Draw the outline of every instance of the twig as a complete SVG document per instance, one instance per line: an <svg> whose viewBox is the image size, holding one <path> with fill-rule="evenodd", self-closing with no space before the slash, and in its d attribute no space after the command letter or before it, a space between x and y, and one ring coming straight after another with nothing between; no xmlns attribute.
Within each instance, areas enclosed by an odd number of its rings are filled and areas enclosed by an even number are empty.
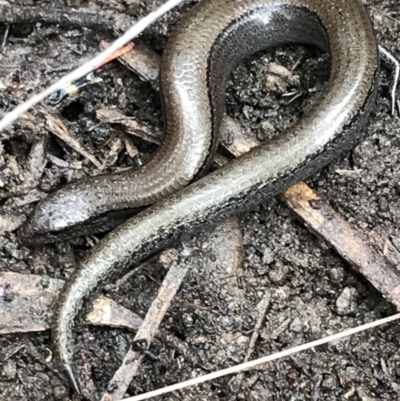
<svg viewBox="0 0 400 401"><path fill-rule="evenodd" d="M64 285L64 281L34 274L27 275L10 272L0 272L0 298L9 301L0 304L0 334L22 333L48 330L52 318L53 306L58 296ZM137 330L140 326L142 319L134 313L126 309L105 297L101 296L93 302L93 308L88 315L89 322L95 325L108 325L114 327L122 327Z"/></svg>
<svg viewBox="0 0 400 401"><path fill-rule="evenodd" d="M190 251L177 260L176 253L170 250L166 250L159 255L159 262L170 269L166 276L163 283L158 292L158 297L153 303L142 326L134 339L144 341L148 348L151 342L153 334L157 329L164 314L172 300L174 295L183 279L187 270L196 265L195 259L197 256ZM243 262L243 241L241 231L236 217L231 217L216 227L204 237L202 236L194 240L194 249L198 249L197 239L202 241L201 249L212 249L216 258L220 262L219 264L227 274L235 276L240 276L239 270ZM142 358L142 353L131 349L128 353L118 370L110 382L108 393L103 395L102 401L116 401L121 399L124 395L138 368ZM215 261L208 260L209 268L215 267ZM192 363L199 361L200 357L196 355L192 359ZM184 350L188 357L191 353ZM188 248L192 248L192 243L190 243ZM165 337L162 339L167 342Z"/></svg>
<svg viewBox="0 0 400 401"><path fill-rule="evenodd" d="M115 23L115 16L113 13L106 11L98 10L94 12L89 10L79 10L79 11L68 9L54 9L34 7L20 7L15 4L0 4L0 23L5 24L31 24L40 22L50 24L55 24L66 27L91 27L104 29L104 27L109 27L112 29Z"/></svg>
<svg viewBox="0 0 400 401"><path fill-rule="evenodd" d="M251 338L250 341L247 353L244 359L244 362L250 361L249 360L254 349L255 344L258 338L261 327L270 303L271 294L269 289L266 290L266 291L260 307L259 313L259 317L254 328L254 330Z"/></svg>
<svg viewBox="0 0 400 401"><path fill-rule="evenodd" d="M122 126L126 132L142 139L149 143L153 143L158 145L162 142L163 134L162 132L150 129L149 127L142 122L138 122L134 117L129 117L125 116L122 112L115 108L104 108L96 111L96 118L100 120L102 123L113 124L118 124Z"/></svg>
<svg viewBox="0 0 400 401"><path fill-rule="evenodd" d="M139 151L138 149L132 141L132 140L128 134L124 132L122 132L121 135L123 141L125 145L126 150L129 156L132 158L137 157L135 156L139 155Z"/></svg>
<svg viewBox="0 0 400 401"><path fill-rule="evenodd" d="M282 198L291 209L315 232L329 242L344 259L352 265L354 269L363 275L379 291L400 310L400 271L396 266L392 266L390 262L385 255L379 252L374 248L366 235L353 227L319 197L320 196L305 184L301 182L290 188L286 192L282 194Z"/></svg>
<svg viewBox="0 0 400 401"><path fill-rule="evenodd" d="M214 158L214 163L217 167L221 167L227 164L230 160L230 159L226 157L219 153L217 153Z"/></svg>
<svg viewBox="0 0 400 401"><path fill-rule="evenodd" d="M246 136L242 127L239 122L233 119L228 116L225 116L223 122L223 129L221 129L221 145L230 153L234 156L238 157L248 152L253 148L261 144L259 142L252 138Z"/></svg>
<svg viewBox="0 0 400 401"><path fill-rule="evenodd" d="M112 138L109 144L110 150L104 159L103 163L102 164L102 170L103 170L110 167L114 165L117 160L120 153L124 148L124 145L122 141L119 137L115 137L113 138Z"/></svg>
<svg viewBox="0 0 400 401"><path fill-rule="evenodd" d="M10 29L10 24L7 24L6 26L6 30L4 34L2 45L2 49L4 49L6 45L7 42Z"/></svg>
<svg viewBox="0 0 400 401"><path fill-rule="evenodd" d="M369 6L372 11L372 16L381 23L384 23L383 19L389 20L392 28L397 28L400 24L400 20L397 19L393 17L389 14L373 6Z"/></svg>
<svg viewBox="0 0 400 401"><path fill-rule="evenodd" d="M131 43L129 43L123 47L119 49L107 58L99 67L99 68L115 59L124 57L126 53L128 53L132 50L133 46L133 44ZM104 50L106 49L102 49L100 50Z"/></svg>
<svg viewBox="0 0 400 401"><path fill-rule="evenodd" d="M163 4L163 5L140 20L136 23L123 35L104 51L95 57L62 78L42 92L33 96L25 102L16 107L13 111L9 112L0 122L0 131L1 131L21 116L25 112L50 95L51 93L69 83L84 76L101 65L104 61L118 49L126 44L139 34L156 20L164 14L184 1L185 0L169 0Z"/></svg>
<svg viewBox="0 0 400 401"><path fill-rule="evenodd" d="M0 321L0 334L22 333L48 330L51 321L53 310L53 305L64 285L64 280L56 279L31 274L27 275L10 272L0 272L0 287L1 297L11 300L0 307L0 314L2 318ZM106 326L123 328L127 328L131 330L137 330L144 321L135 313L123 307L107 297L101 295L93 301L92 308L87 315L87 319L90 324L98 326ZM175 344L180 341L176 338ZM159 339L163 339L162 335ZM178 348L182 348L180 344Z"/></svg>
<svg viewBox="0 0 400 401"><path fill-rule="evenodd" d="M118 328L127 328L131 330L138 330L143 323L143 319L133 312L123 307L112 300L104 296L100 296L93 301L92 310L87 315L87 319L92 325L96 326L100 325ZM197 354L191 350L189 346L177 338L177 337L166 330L161 329L156 333L156 337L165 344L180 352L187 361L193 362L197 358Z"/></svg>
<svg viewBox="0 0 400 401"><path fill-rule="evenodd" d="M392 316L385 318L350 329L325 337L321 339L304 344L267 356L251 361L205 375L157 390L140 395L124 399L123 401L139 401L148 399L178 390L210 381L218 378L237 373L252 369L258 366L263 365L269 362L301 352L330 342L337 341L341 339L379 326L400 319L400 313Z"/></svg>
<svg viewBox="0 0 400 401"><path fill-rule="evenodd" d="M149 345L152 341L164 316L168 309L170 304L181 284L187 272L187 268L184 263L174 261L170 267L156 298L149 309L142 325L139 329L134 339L135 342L142 341ZM110 390L103 395L101 401L114 401L119 400L123 397L133 378L136 375L141 362L145 354L143 352L135 350L131 348L126 355L120 367L114 375L109 386Z"/></svg>
<svg viewBox="0 0 400 401"><path fill-rule="evenodd" d="M259 336L260 330L268 308L270 304L271 291L267 289L263 298L259 305L259 316L255 326L249 343L248 350L245 357L243 361L244 363L249 361L252 354L257 340ZM231 380L235 380L235 387L238 388L240 387L244 377L244 372L240 373Z"/></svg>
<svg viewBox="0 0 400 401"><path fill-rule="evenodd" d="M12 356L16 354L26 346L23 344L19 344L17 345L13 344L11 345L5 349L4 348L2 352L0 355L1 360L4 362L11 358Z"/></svg>
<svg viewBox="0 0 400 401"><path fill-rule="evenodd" d="M392 71L392 77L391 98L391 102L392 116L396 115L395 114L396 108L396 97L399 80L400 74L400 64L399 60L395 57L393 53L384 46L380 45L379 50L381 59Z"/></svg>
<svg viewBox="0 0 400 401"><path fill-rule="evenodd" d="M92 162L99 170L103 170L103 165L96 157L86 150L82 144L75 138L70 134L67 128L61 120L52 116L48 113L44 112L46 118L47 128L55 135L61 139L77 152Z"/></svg>
<svg viewBox="0 0 400 401"><path fill-rule="evenodd" d="M159 89L159 73L161 57L158 54L148 47L141 41L135 40L134 46L130 51L118 58L118 61L137 74L145 81L150 82L154 89ZM103 41L100 46L101 51L109 47L109 42Z"/></svg>
<svg viewBox="0 0 400 401"><path fill-rule="evenodd" d="M383 229L379 228L374 228L372 231L368 232L369 239L373 245L377 248L378 252L384 256L389 262L393 268L400 273L400 254L398 245L396 246L388 235Z"/></svg>

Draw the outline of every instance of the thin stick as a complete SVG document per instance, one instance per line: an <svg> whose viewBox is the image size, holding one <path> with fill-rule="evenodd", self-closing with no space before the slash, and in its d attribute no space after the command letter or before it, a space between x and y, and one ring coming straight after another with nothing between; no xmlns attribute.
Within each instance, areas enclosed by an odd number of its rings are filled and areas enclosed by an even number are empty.
<svg viewBox="0 0 400 401"><path fill-rule="evenodd" d="M244 362L248 362L250 359L251 355L253 352L256 342L259 336L260 330L268 308L270 304L271 293L269 289L266 290L259 313L259 317L256 323L249 345L248 350L244 359Z"/></svg>
<svg viewBox="0 0 400 401"><path fill-rule="evenodd" d="M377 250L365 233L352 225L338 213L304 182L300 182L285 191L281 196L282 200L290 207L311 230L327 241L356 271L360 273L390 302L400 311L400 272L395 263L391 262L384 253Z"/></svg>
<svg viewBox="0 0 400 401"><path fill-rule="evenodd" d="M133 48L133 43L130 43L119 49L114 53L106 59L105 58L104 62L99 65L98 68L100 68L104 65L114 60L115 59L120 57L131 51Z"/></svg>
<svg viewBox="0 0 400 401"><path fill-rule="evenodd" d="M1 131L21 116L25 112L44 99L54 91L67 84L84 76L94 70L116 51L137 36L152 23L164 14L185 0L169 0L156 10L150 13L135 24L122 36L112 43L112 45L95 57L62 78L42 92L33 96L25 102L16 107L14 110L6 114L0 122L0 131Z"/></svg>
<svg viewBox="0 0 400 401"><path fill-rule="evenodd" d="M161 287L159 288L157 297L152 303L141 326L138 330L133 341L141 340L145 340L148 345L151 343L158 330L160 324L165 315L188 270L187 265L178 261L174 261L170 267L164 279ZM120 367L114 375L111 381L111 385L112 391L108 391L102 395L101 401L114 401L121 400L133 378L138 372L141 362L145 354L132 348L126 354Z"/></svg>
<svg viewBox="0 0 400 401"><path fill-rule="evenodd" d="M10 24L7 24L6 26L6 30L4 34L2 46L2 49L4 49L6 45L7 42L10 29Z"/></svg>
<svg viewBox="0 0 400 401"><path fill-rule="evenodd" d="M244 363L228 368L179 383L140 395L124 399L123 401L137 401L149 399L158 396L178 390L209 381L228 375L237 373L257 367L271 361L292 355L299 352L303 351L334 341L353 335L360 332L368 330L393 321L400 319L400 313L395 315L385 318L350 329L341 332L336 334L325 337L321 339L304 344L267 356L248 362Z"/></svg>
<svg viewBox="0 0 400 401"><path fill-rule="evenodd" d="M400 63L398 59L394 55L394 54L385 47L380 44L379 50L382 61L388 65L393 70L392 74L393 74L392 80L391 95L391 101L392 115L395 115L396 107L396 99L397 89L399 81L400 75Z"/></svg>

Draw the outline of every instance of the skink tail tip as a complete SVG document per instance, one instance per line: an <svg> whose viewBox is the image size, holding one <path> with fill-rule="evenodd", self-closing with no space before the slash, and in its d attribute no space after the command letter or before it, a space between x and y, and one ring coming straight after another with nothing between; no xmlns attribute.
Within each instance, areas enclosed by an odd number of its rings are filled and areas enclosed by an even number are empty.
<svg viewBox="0 0 400 401"><path fill-rule="evenodd" d="M76 375L75 370L70 364L64 364L64 369L68 379L76 394L82 399L83 395L80 384L78 380Z"/></svg>

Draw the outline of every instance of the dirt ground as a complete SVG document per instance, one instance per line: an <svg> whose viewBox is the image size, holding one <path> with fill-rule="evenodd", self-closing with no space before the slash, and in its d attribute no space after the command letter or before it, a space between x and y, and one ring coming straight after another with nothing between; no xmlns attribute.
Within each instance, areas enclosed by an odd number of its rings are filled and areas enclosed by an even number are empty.
<svg viewBox="0 0 400 401"><path fill-rule="evenodd" d="M271 295L270 304L252 358L269 354L392 314L396 311L365 279L354 272L329 245L315 236L276 198L239 218L244 244L244 262L235 280L206 261L214 256L206 251L187 256L186 261L191 267L161 326L195 349L203 363L194 363L157 340L150 349L158 358L146 357L139 374L130 386L127 396L144 392L242 362L258 317L258 306L268 288ZM400 399L400 359L397 322L389 325L277 361L264 369L247 372L242 377L228 377L157 399L170 400L288 400L340 400L363 401ZM391 117L389 93L390 73L383 68L378 101L368 124L365 139L354 149L310 179L308 183L350 222L361 229L383 231L396 247L400 247L400 223L399 180L400 162L399 115ZM286 46L258 54L242 63L235 69L227 90L227 112L260 140L266 140L296 122L321 91L329 74L329 58L314 49L298 46ZM0 108L6 111L98 51L100 41L115 38L110 31L87 27L70 29L43 24L29 26L12 26L0 57ZM12 216L17 226L31 213L37 201L66 183L97 172L95 167L44 128L30 129L18 124L1 134L0 168L10 180L1 183L1 216ZM113 62L97 73L104 81L87 87L77 97L49 110L61 116L68 127L100 160L104 159L114 135L113 128L98 122L93 114L98 108L116 106L124 113L147 123L156 130L162 127L161 103L157 92L118 62ZM74 394L48 366L50 335L49 331L41 333L12 334L0 336L0 401L71 400ZM35 248L20 246L14 233L6 232L0 238L0 270L68 279L75 263L94 245L95 237L76 239L72 242ZM90 369L87 373L102 393L128 349L133 336L128 330L84 326L78 339L76 358L88 357ZM107 296L144 317L166 271L158 262L136 272L118 287L106 290ZM369 0L368 5L380 42L395 50L400 48L400 5L398 1ZM181 15L194 1L172 12L148 29L141 38L160 55L171 30ZM88 5L137 17L145 14L161 1L99 0ZM29 155L32 146L43 140L45 163L35 165ZM130 158L124 149L110 172L122 166L138 166L138 158ZM137 141L141 160L146 160L154 149ZM272 62L291 73L286 77L268 72ZM23 6L46 7L50 2L25 0ZM42 121L39 111L31 111L38 121ZM1 26L1 41L7 26ZM68 5L52 2L52 7Z"/></svg>

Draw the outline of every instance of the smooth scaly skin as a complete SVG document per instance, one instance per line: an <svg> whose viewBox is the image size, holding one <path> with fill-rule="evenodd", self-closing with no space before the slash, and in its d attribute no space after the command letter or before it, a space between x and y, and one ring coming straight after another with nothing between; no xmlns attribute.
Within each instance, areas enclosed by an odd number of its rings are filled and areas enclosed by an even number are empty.
<svg viewBox="0 0 400 401"><path fill-rule="evenodd" d="M170 39L164 51L160 72L160 82L165 119L165 139L153 158L139 170L132 170L116 174L91 177L69 184L40 202L18 234L25 243L43 243L72 238L80 234L108 231L132 216L134 211L150 205L176 192L207 171L210 166L217 147L219 126L212 116L207 86L197 86L195 82L203 82L207 80L207 68L199 68L199 60L207 60L207 45L201 37L193 35L184 38L179 34L187 28L184 22L179 29ZM199 31L201 23L195 28Z"/></svg>
<svg viewBox="0 0 400 401"><path fill-rule="evenodd" d="M55 352L78 392L79 386L73 370L74 324L83 304L99 287L127 268L168 245L184 231L192 232L208 223L213 223L234 213L249 209L263 200L281 192L291 185L309 176L331 161L343 151L353 146L374 104L379 70L379 62L376 40L368 15L359 0L204 0L191 10L180 24L167 49L181 50L176 67L181 72L170 75L164 71L162 80L177 80L174 87L181 96L171 95L167 106L167 116L174 107L181 118L167 123L180 129L185 122L193 121L192 125L210 130L211 122L217 127L223 111L223 96L226 78L234 64L245 56L259 49L290 42L309 43L331 52L332 64L330 81L317 103L301 121L280 137L233 161L224 167L143 211L123 224L103 239L81 263L63 294L55 317L53 329ZM184 143L172 140L168 147L171 154L185 148ZM152 188L164 184L158 180L147 185ZM180 163L189 163L189 157L185 154ZM178 175L177 182L185 185L185 180ZM169 50L168 57L175 57ZM196 160L206 158L197 156Z"/></svg>

